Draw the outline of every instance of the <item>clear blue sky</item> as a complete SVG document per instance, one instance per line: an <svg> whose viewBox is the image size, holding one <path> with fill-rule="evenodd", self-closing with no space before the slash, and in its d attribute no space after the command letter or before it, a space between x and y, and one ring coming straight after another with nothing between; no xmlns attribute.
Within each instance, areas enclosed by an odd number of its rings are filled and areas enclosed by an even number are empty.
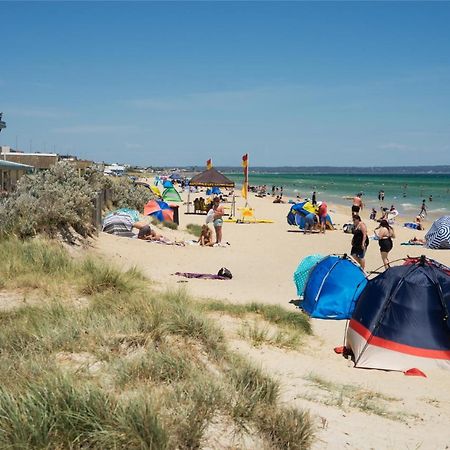
<svg viewBox="0 0 450 450"><path fill-rule="evenodd" d="M239 165L243 153L250 153L250 165L330 165L341 166L450 164L450 3L438 2L315 2L131 3L16 3L0 2L0 107L8 126L0 135L0 143L26 150L71 153L83 158L148 165L202 165L211 156L215 165Z"/></svg>

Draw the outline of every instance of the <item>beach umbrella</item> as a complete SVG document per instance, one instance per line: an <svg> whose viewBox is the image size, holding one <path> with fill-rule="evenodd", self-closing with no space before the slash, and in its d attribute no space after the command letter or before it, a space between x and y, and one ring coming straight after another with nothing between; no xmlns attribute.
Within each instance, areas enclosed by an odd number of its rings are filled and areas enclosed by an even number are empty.
<svg viewBox="0 0 450 450"><path fill-rule="evenodd" d="M448 250L450 247L450 216L443 216L435 221L432 225L430 229L425 236L426 241L426 245L428 248L437 249L441 248L443 249L447 248Z"/></svg>
<svg viewBox="0 0 450 450"><path fill-rule="evenodd" d="M182 178L180 174L178 173L175 173L171 174L169 178L173 180L181 180Z"/></svg>
<svg viewBox="0 0 450 450"><path fill-rule="evenodd" d="M104 218L102 226L102 231L106 232L110 234L116 234L124 232L131 232L133 225L136 221L131 215L125 212L121 211L116 211L109 214ZM139 212L138 215L139 218Z"/></svg>
<svg viewBox="0 0 450 450"><path fill-rule="evenodd" d="M162 222L163 221L173 221L173 211L167 203L163 201L157 200L150 200L144 207L144 214L151 216Z"/></svg>
<svg viewBox="0 0 450 450"><path fill-rule="evenodd" d="M140 217L140 213L137 210L128 208L122 208L115 210L105 215L104 219L106 219L113 215L126 216L126 215L130 216L133 221L133 223L139 221Z"/></svg>
<svg viewBox="0 0 450 450"><path fill-rule="evenodd" d="M165 188L169 188L173 187L173 185L171 181L166 179L163 183L163 187Z"/></svg>
<svg viewBox="0 0 450 450"><path fill-rule="evenodd" d="M162 195L158 187L156 186L150 186L151 191L156 195L156 196L161 197Z"/></svg>

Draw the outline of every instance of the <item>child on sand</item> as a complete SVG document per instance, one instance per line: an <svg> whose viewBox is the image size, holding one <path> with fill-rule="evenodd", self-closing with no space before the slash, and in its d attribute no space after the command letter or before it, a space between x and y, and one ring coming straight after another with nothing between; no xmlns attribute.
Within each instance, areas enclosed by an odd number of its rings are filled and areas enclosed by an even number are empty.
<svg viewBox="0 0 450 450"><path fill-rule="evenodd" d="M201 234L198 240L198 243L202 246L213 246L212 235L211 229L207 226L209 225L204 224L202 227Z"/></svg>

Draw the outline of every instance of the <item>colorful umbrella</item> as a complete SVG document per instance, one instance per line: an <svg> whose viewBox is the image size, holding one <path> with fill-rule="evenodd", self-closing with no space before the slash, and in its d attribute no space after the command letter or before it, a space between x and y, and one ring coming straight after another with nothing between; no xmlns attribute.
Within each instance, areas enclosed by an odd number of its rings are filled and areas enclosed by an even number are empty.
<svg viewBox="0 0 450 450"><path fill-rule="evenodd" d="M156 196L161 197L162 195L158 187L156 186L150 186L151 191L156 195Z"/></svg>
<svg viewBox="0 0 450 450"><path fill-rule="evenodd" d="M150 215L154 217L158 220L162 222L163 221L173 221L173 211L168 204L162 201L158 200L150 200L144 207L144 215Z"/></svg>

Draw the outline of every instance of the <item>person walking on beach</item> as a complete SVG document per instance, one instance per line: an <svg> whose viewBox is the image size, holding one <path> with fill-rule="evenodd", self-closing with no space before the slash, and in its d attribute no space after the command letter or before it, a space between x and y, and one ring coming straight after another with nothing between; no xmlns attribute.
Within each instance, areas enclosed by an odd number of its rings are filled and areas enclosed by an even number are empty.
<svg viewBox="0 0 450 450"><path fill-rule="evenodd" d="M393 243L392 239L395 238L394 230L389 224L387 220L382 220L379 226L374 230L374 234L378 237L379 244L381 257L386 270L390 267L388 257L389 252L393 249Z"/></svg>
<svg viewBox="0 0 450 450"><path fill-rule="evenodd" d="M362 222L361 217L356 213L353 217L353 222L354 226L352 242L351 255L360 265L363 270L365 269L365 255L367 248L369 244L369 240L367 234L367 229L366 225Z"/></svg>
<svg viewBox="0 0 450 450"><path fill-rule="evenodd" d="M421 207L421 209L419 213L419 217L420 215L423 219L427 214L426 200L424 198Z"/></svg>
<svg viewBox="0 0 450 450"><path fill-rule="evenodd" d="M363 208L363 203L361 198L362 194L363 193L359 193L353 198L352 207L352 217L355 217L353 216L358 215Z"/></svg>
<svg viewBox="0 0 450 450"><path fill-rule="evenodd" d="M316 192L315 190L312 194L312 200L311 202L313 206L316 206L317 202L316 197Z"/></svg>
<svg viewBox="0 0 450 450"><path fill-rule="evenodd" d="M216 237L216 244L221 247L222 235L223 217L225 213L224 210L223 206L220 205L220 201L219 197L215 197L213 201L213 206L212 208L214 212L213 219L213 223L215 231Z"/></svg>

